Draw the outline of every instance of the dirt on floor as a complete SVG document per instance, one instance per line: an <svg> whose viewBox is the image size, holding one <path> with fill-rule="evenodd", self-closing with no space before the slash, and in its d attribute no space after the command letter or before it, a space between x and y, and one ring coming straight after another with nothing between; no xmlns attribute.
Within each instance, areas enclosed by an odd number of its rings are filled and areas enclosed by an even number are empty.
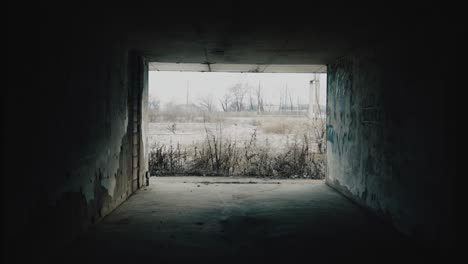
<svg viewBox="0 0 468 264"><path fill-rule="evenodd" d="M142 261L146 263L253 263L296 263L309 259L313 262L335 263L339 260L361 259L365 263L394 263L402 258L410 260L411 255L417 260L423 260L421 252L390 227L365 212L343 196L324 184L323 180L266 180L254 178L196 177L151 177L149 186L141 189L69 248L57 252L56 256L63 254L65 260L75 260L81 263L123 263Z"/></svg>

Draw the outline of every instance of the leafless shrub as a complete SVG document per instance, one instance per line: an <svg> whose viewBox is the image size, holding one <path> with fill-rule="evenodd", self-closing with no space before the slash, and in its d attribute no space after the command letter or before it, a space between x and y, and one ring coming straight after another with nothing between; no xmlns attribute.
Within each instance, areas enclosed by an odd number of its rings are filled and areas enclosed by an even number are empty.
<svg viewBox="0 0 468 264"><path fill-rule="evenodd" d="M188 149L182 149L178 143L173 146L172 141L168 146L162 145L153 145L150 151L150 169L151 175L196 175L213 176L217 175L228 176L270 177L279 178L307 178L322 179L325 175L325 158L324 149L316 146L321 145L320 138L315 138L313 130L309 130L302 134L295 134L280 151L272 151L267 137L265 144L258 144L257 130L253 130L249 140L239 142L230 138L224 138L222 124L218 124L214 131L205 128L205 140L201 142L192 144Z"/></svg>
<svg viewBox="0 0 468 264"><path fill-rule="evenodd" d="M166 129L172 133L175 134L176 132L176 123L172 123L171 125L168 125Z"/></svg>

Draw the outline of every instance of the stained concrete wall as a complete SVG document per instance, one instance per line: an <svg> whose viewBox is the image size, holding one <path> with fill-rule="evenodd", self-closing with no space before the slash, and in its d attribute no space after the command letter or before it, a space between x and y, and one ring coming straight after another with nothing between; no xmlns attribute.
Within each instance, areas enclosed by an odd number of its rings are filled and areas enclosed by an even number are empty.
<svg viewBox="0 0 468 264"><path fill-rule="evenodd" d="M448 44L448 39L436 40L428 35L408 36L398 41L387 40L383 43L364 47L328 66L327 119L327 144L328 172L326 182L359 204L371 210L406 234L430 247L439 248L448 248L453 242L453 185L456 172L456 146L451 137L457 123L453 121L456 115L455 104L451 102L452 95L450 83L452 76L449 65L453 65L453 57L448 48L445 53L435 52Z"/></svg>
<svg viewBox="0 0 468 264"><path fill-rule="evenodd" d="M132 128L129 117L132 107L130 97L137 84L142 85L142 81L135 82L134 77L145 77L134 72L142 69L135 63L138 53L131 50L122 33L112 31L88 17L83 20L79 9L61 13L37 7L46 18L40 19L37 24L30 24L11 33L12 51L9 57L9 66L12 70L9 79L9 88L6 92L3 107L3 119L10 129L3 131L2 153L9 162L3 168L4 179L3 190L3 205L6 210L4 228L4 239L7 243L7 251L13 260L25 257L24 252L37 256L51 254L74 239L91 225L97 222L131 196L132 154ZM148 165L145 157L140 168L141 182ZM140 136L147 136L143 126L138 138L143 145L146 140ZM138 92L141 97L147 99L147 88ZM34 57L27 52L33 45L35 50ZM147 112L140 106L140 117L144 117ZM145 156L145 148L140 148L141 155Z"/></svg>

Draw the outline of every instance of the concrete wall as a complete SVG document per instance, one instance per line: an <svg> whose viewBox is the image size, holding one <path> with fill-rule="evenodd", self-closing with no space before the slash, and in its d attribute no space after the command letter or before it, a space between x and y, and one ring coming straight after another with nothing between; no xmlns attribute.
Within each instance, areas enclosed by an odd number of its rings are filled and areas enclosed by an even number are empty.
<svg viewBox="0 0 468 264"><path fill-rule="evenodd" d="M9 62L11 69L9 88L5 93L2 116L9 129L3 131L2 153L9 163L3 166L3 174L8 176L3 183L3 204L6 211L4 240L8 241L8 252L15 258L25 257L24 252L42 251L39 255L52 254L46 250L59 250L93 224L97 222L127 199L134 190L131 185L132 169L132 126L130 122L131 96L133 89L139 89L144 83L133 78L146 78L137 72L143 68L135 63L137 54L131 50L123 35L88 20L78 20L79 14L69 13L56 13L38 23L28 25L12 35L13 42ZM145 157L140 168L140 183L144 183L143 178L148 165ZM146 133L143 126L139 133L140 144L144 146ZM140 101L138 112L141 119L147 114ZM137 91L140 96L147 100L147 89ZM36 52L33 57L27 52L33 45ZM140 155L145 156L145 148L140 148ZM43 9L41 15L47 16L47 11Z"/></svg>
<svg viewBox="0 0 468 264"><path fill-rule="evenodd" d="M384 45L367 46L328 66L327 121L327 144L328 172L326 182L359 204L375 212L398 229L418 240L424 240L427 246L447 248L452 242L453 183L456 172L455 165L455 144L451 137L456 125L454 106L450 101L453 96L450 90L451 72L447 66L452 64L448 49L446 54L437 52L444 45L430 37L419 36L395 41L386 41Z"/></svg>

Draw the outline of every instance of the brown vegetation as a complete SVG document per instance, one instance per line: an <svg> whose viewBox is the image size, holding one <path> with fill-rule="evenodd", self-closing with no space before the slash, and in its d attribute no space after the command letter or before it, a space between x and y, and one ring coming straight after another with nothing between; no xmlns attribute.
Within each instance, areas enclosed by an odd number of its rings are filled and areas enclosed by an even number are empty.
<svg viewBox="0 0 468 264"><path fill-rule="evenodd" d="M271 146L267 137L266 142L257 142L257 129L252 132L249 140L239 141L223 137L223 129L218 125L215 132L205 128L205 140L201 143L195 143L187 147L183 147L179 144L153 145L150 151L150 169L151 175L161 176L170 175L238 176L288 178L309 178L322 179L325 175L325 160L324 127L313 122L300 123L291 121L287 122L279 122L275 120L265 125L258 123L259 127L267 130L271 133L283 133L297 132L283 147Z"/></svg>

